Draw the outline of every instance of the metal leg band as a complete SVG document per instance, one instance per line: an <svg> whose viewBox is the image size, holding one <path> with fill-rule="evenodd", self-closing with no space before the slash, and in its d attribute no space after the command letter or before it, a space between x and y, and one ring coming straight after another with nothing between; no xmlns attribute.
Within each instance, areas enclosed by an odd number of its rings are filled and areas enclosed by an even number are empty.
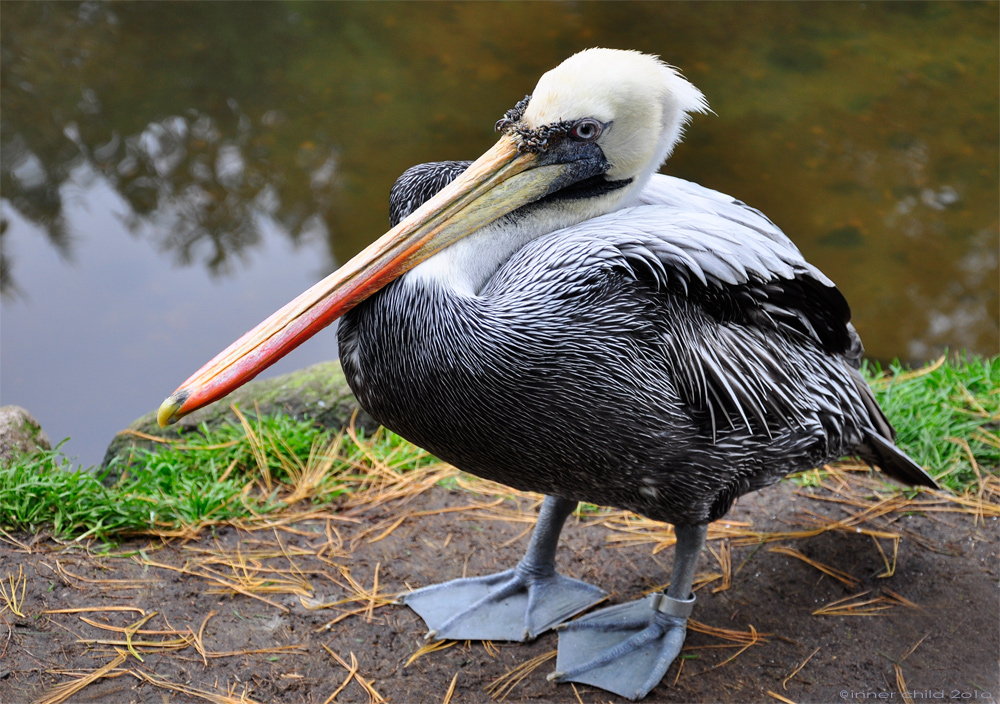
<svg viewBox="0 0 1000 704"><path fill-rule="evenodd" d="M688 600L679 600L660 592L648 596L651 608L663 614L680 618L687 619L692 612L696 597L692 593Z"/></svg>

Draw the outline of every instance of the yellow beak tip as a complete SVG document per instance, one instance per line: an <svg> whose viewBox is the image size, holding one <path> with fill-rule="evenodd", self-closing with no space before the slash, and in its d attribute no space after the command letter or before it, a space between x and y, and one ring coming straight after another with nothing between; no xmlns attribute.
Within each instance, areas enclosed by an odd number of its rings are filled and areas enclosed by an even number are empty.
<svg viewBox="0 0 1000 704"><path fill-rule="evenodd" d="M157 424L162 428L177 421L180 417L175 415L182 405L176 394L167 398L160 406L157 413Z"/></svg>

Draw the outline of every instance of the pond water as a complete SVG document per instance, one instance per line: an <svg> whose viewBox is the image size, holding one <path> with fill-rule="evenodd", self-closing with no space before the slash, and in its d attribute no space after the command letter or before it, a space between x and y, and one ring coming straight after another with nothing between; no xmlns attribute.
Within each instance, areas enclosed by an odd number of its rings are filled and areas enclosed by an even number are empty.
<svg viewBox="0 0 1000 704"><path fill-rule="evenodd" d="M698 116L664 171L731 194L765 211L846 294L871 357L919 362L950 348L994 355L998 350L998 124L998 5L994 3L216 3L0 3L0 240L2 255L0 403L26 406L55 440L72 437L63 450L88 465L97 462L114 433L148 410L224 346L387 229L387 193L395 177L412 163L476 157L494 142L493 122L532 88L539 75L575 51L592 46L632 48L661 55L704 91L716 114ZM335 334L328 330L274 367L272 375L335 356Z"/></svg>

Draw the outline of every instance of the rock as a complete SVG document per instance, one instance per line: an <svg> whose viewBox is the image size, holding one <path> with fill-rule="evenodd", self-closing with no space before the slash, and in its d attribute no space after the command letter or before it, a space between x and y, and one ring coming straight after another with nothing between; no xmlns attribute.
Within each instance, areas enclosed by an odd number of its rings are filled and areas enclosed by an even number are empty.
<svg viewBox="0 0 1000 704"><path fill-rule="evenodd" d="M7 464L18 457L39 450L51 450L51 444L49 439L38 422L28 411L21 407L11 405L0 407L0 463Z"/></svg>
<svg viewBox="0 0 1000 704"><path fill-rule="evenodd" d="M174 425L161 429L157 424L155 410L134 421L126 430L119 433L108 447L102 465L107 468L116 458L120 464L130 464L135 448L149 448L157 444L134 434L141 433L158 437L177 438L203 424L211 428L226 422L238 424L239 420L230 408L235 403L245 415L254 415L256 403L262 415L284 414L301 420L309 419L321 426L338 431L349 424L354 413L358 413L355 426L371 434L380 425L359 407L347 383L339 362L324 362L271 379L250 382L214 404L186 416Z"/></svg>

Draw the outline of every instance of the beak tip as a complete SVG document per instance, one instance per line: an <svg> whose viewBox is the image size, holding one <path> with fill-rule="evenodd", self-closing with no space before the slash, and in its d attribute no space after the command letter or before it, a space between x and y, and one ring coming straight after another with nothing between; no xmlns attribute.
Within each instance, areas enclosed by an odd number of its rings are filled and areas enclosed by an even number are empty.
<svg viewBox="0 0 1000 704"><path fill-rule="evenodd" d="M184 414L178 414L186 399L187 394L183 392L176 392L161 403L157 413L157 422L159 427L163 428L176 422Z"/></svg>

